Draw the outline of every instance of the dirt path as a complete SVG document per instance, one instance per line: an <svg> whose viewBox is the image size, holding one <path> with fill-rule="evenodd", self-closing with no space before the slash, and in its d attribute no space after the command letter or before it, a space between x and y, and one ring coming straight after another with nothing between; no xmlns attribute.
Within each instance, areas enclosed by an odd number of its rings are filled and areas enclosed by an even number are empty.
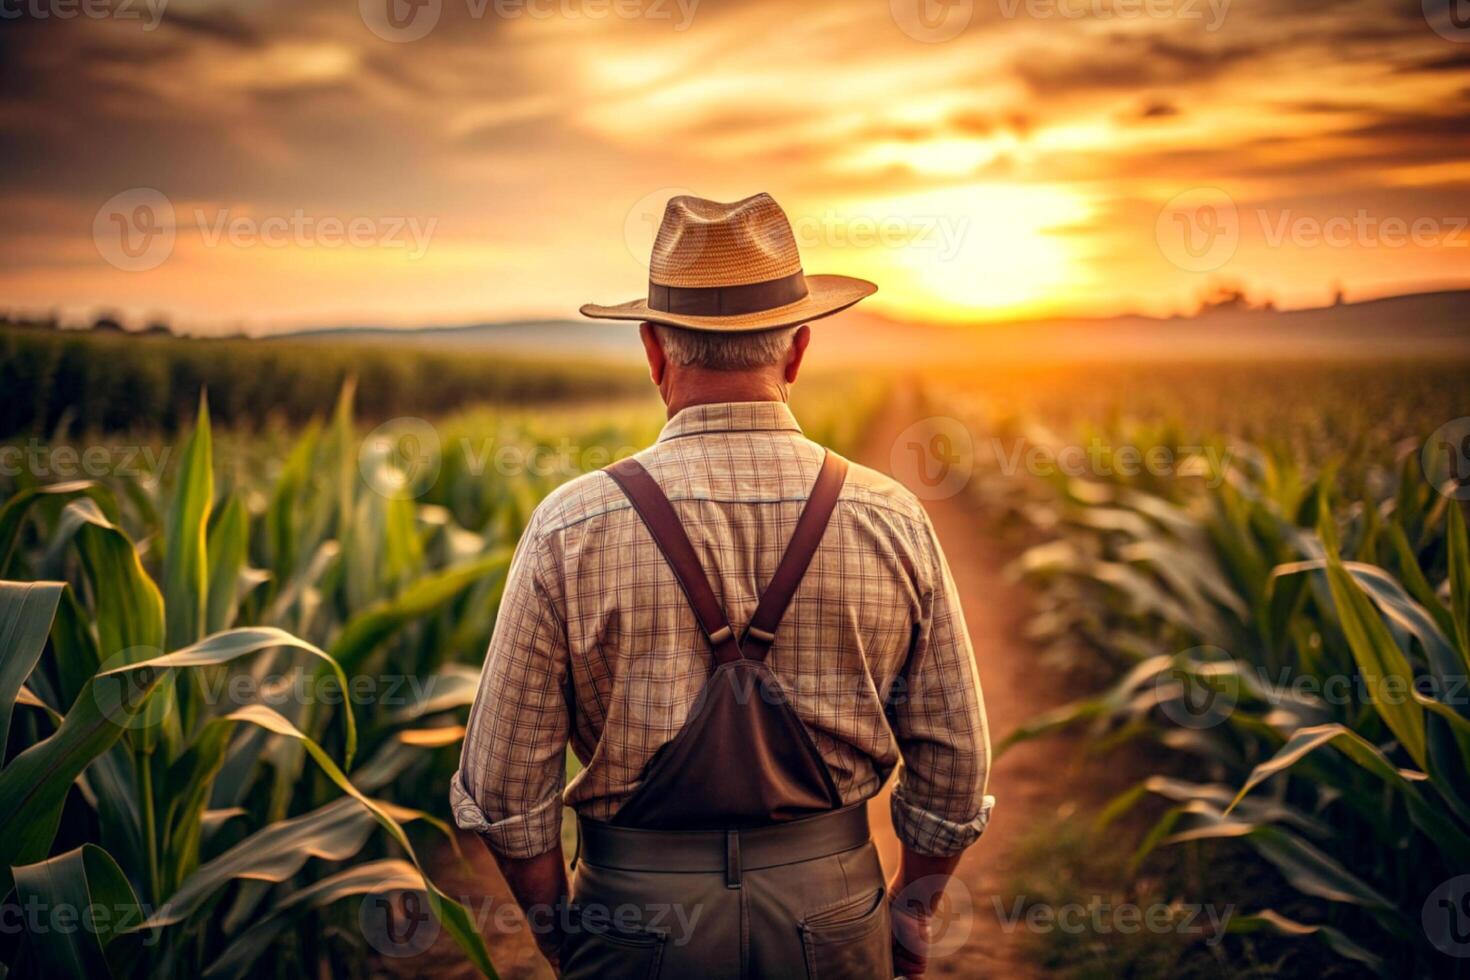
<svg viewBox="0 0 1470 980"><path fill-rule="evenodd" d="M956 911L968 897L973 914L952 913L946 926L968 936L957 950L930 962L930 977L1003 978L1042 976L1019 949L1020 931L1006 929L994 903L999 896L1007 909L1011 899L1000 891L1013 872L1017 844L1027 831L1068 805L1076 787L1066 774L1073 756L1065 742L1052 739L1018 745L992 766L989 792L998 799L989 828L980 842L966 853L957 871L959 903L948 903ZM1036 665L1037 651L1022 636L1029 602L1022 588L1004 577L1005 556L987 542L979 516L962 495L925 502L955 577L980 672L992 740L996 742L1037 713L1063 702L1068 692L1058 689ZM892 466L893 448L906 429L926 414L912 395L904 393L891 404L869 434L857 461L903 480L907 466ZM888 788L869 804L874 833L886 868L893 869L899 857L889 811Z"/></svg>

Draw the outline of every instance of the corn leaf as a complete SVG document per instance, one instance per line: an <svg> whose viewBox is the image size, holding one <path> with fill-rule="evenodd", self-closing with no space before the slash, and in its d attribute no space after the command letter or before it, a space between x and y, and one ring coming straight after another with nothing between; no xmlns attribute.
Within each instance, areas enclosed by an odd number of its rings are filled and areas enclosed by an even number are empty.
<svg viewBox="0 0 1470 980"><path fill-rule="evenodd" d="M70 909L80 919L69 926L52 922L49 928L27 930L28 940L41 974L58 977L113 977L112 965L119 960L118 950L108 945L143 920L136 894L119 866L107 851L91 843L44 861L14 868L15 895L20 908L37 908L51 912Z"/></svg>
<svg viewBox="0 0 1470 980"><path fill-rule="evenodd" d="M26 680L42 653L65 584L56 582L26 583L0 582L0 761L4 758L13 708Z"/></svg>
<svg viewBox="0 0 1470 980"><path fill-rule="evenodd" d="M212 440L206 396L201 395L195 427L182 455L177 484L169 511L164 562L164 592L167 614L167 649L176 649L196 641L205 634L209 591L206 547L209 518L213 499Z"/></svg>
<svg viewBox="0 0 1470 980"><path fill-rule="evenodd" d="M1340 956L1362 964L1375 973L1386 976L1387 972L1383 959L1353 941L1342 931L1326 925L1311 925L1300 923L1269 909L1243 916L1233 916L1227 926L1227 932L1234 934L1250 934L1265 930L1289 937L1315 937Z"/></svg>

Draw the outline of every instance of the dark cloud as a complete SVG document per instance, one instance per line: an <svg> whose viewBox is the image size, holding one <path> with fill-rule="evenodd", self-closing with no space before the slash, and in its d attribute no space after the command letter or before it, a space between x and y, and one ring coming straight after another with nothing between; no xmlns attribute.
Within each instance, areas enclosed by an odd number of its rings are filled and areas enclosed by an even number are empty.
<svg viewBox="0 0 1470 980"><path fill-rule="evenodd" d="M1333 100L1324 99L1274 103L1272 107L1286 112L1316 115L1327 115L1357 113L1372 111L1375 107L1366 102Z"/></svg>
<svg viewBox="0 0 1470 980"><path fill-rule="evenodd" d="M1180 110L1174 103L1160 100L1147 102L1136 114L1136 119L1149 120L1173 117L1180 115Z"/></svg>
<svg viewBox="0 0 1470 980"><path fill-rule="evenodd" d="M1400 66L1395 70L1400 73L1421 73L1470 72L1470 51L1462 51L1451 54L1418 61Z"/></svg>
<svg viewBox="0 0 1470 980"><path fill-rule="evenodd" d="M1196 83L1212 79L1240 64L1264 54L1265 46L1245 43L1213 46L1172 40L1161 36L1140 37L1115 35L1098 45L1089 45L1087 53L1069 58L1054 51L1044 56L1032 55L1021 58L1013 66L1014 72L1035 94L1046 96L1063 96L1086 92Z"/></svg>
<svg viewBox="0 0 1470 980"><path fill-rule="evenodd" d="M162 25L171 31L245 48L260 48L266 39L262 33L234 15L221 11L196 14L190 14L169 7L162 19Z"/></svg>

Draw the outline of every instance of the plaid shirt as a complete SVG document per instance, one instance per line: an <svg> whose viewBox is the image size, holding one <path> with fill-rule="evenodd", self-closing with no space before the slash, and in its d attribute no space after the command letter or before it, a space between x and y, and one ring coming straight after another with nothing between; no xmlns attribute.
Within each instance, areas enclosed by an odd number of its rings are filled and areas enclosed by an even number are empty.
<svg viewBox="0 0 1470 980"><path fill-rule="evenodd" d="M629 502L611 478L600 472L582 476L552 493L534 512L514 559L450 794L457 824L480 834L495 852L513 858L536 857L559 842L563 803L593 819L609 819L635 790L648 759L679 731L714 667L712 654L672 572ZM973 655L952 579L931 525L917 499L889 478L854 464L821 545L781 624L768 659L825 762L846 805L874 796L897 763L904 763L892 802L895 829L903 843L923 854L953 855L974 842L986 826L992 801L984 795L989 759L988 732ZM805 437L784 403L758 402L695 406L677 413L654 445L637 456L670 498L738 635L775 569L819 469L824 449ZM565 748L569 741L583 768L566 786Z"/></svg>

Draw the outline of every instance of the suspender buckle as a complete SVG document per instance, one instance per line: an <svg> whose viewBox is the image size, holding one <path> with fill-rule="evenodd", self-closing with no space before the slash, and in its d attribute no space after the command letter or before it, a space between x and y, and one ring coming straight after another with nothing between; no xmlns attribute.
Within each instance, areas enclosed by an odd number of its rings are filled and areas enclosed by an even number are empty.
<svg viewBox="0 0 1470 980"><path fill-rule="evenodd" d="M717 646L733 638L733 631L728 624L708 635L708 640L711 646Z"/></svg>

